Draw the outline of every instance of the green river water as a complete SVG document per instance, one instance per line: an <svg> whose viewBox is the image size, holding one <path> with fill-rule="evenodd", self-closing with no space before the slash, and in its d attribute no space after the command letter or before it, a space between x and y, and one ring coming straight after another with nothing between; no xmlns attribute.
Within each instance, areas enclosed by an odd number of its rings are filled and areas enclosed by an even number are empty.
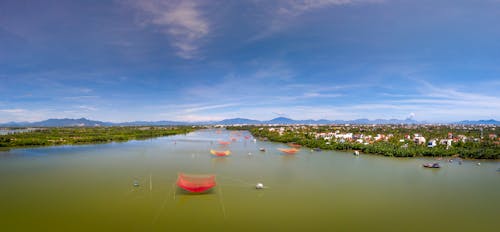
<svg viewBox="0 0 500 232"><path fill-rule="evenodd" d="M147 140L108 144L17 149L0 152L0 231L500 231L500 163L496 161L465 161L461 164L441 160L442 169L426 169L420 165L434 160L422 158L401 159L361 154L358 158L350 153L331 151L314 152L303 148L296 155L283 155L276 149L287 147L283 144L244 139L250 134L242 131L240 137L227 131L201 130L188 134ZM192 195L180 190L174 183L179 172L217 175L217 186L209 193ZM216 141L227 140L232 136L238 139L227 147L233 152L229 157L214 158L209 154L210 149L224 150ZM254 188L261 181L267 188L259 190ZM266 152L259 152L260 147L266 148ZM133 187L136 180L140 186Z"/></svg>

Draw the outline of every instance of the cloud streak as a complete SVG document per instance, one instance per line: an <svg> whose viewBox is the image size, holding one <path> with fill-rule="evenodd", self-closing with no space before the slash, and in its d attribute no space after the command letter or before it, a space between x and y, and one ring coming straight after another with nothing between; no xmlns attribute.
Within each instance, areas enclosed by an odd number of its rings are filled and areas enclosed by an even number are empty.
<svg viewBox="0 0 500 232"><path fill-rule="evenodd" d="M274 2L274 4L269 4L269 1L256 0L255 4L267 4L270 9L265 15L266 19L263 21L267 24L263 25L265 29L248 40L253 41L263 39L276 33L287 29L292 23L298 23L294 20L305 14L324 8L344 5L348 5L372 3L380 3L385 1L383 0L279 0Z"/></svg>
<svg viewBox="0 0 500 232"><path fill-rule="evenodd" d="M370 3L383 2L380 0L294 0L292 1L280 1L281 5L278 9L278 13L286 15L297 16L306 12L317 9L339 5L355 4L360 3Z"/></svg>
<svg viewBox="0 0 500 232"><path fill-rule="evenodd" d="M202 13L199 9L200 7L200 3L196 1L171 1L149 0L141 0L133 3L143 14L146 18L140 23L147 25L151 25L157 27L159 31L168 37L171 45L176 51L176 55L185 59L193 59L200 58L199 49L200 51L200 45L209 33L210 31L210 27L208 21L204 18Z"/></svg>

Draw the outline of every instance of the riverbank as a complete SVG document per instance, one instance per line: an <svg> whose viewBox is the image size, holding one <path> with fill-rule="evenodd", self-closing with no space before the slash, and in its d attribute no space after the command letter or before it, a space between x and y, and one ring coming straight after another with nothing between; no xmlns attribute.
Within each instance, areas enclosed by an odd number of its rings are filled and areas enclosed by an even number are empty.
<svg viewBox="0 0 500 232"><path fill-rule="evenodd" d="M286 129L282 131L273 130L272 127L264 127L247 126L245 127L230 127L227 129L247 129L254 137L274 142L289 143L295 143L313 149L318 148L324 150L351 151L358 151L363 153L395 157L459 157L465 159L500 159L500 145L493 141L488 140L475 142L474 141L462 142L458 142L450 146L440 145L429 147L427 143L419 144L407 140L402 142L397 139L392 139L376 141L369 143L360 143L354 140L346 139L329 139L319 138L312 136L316 131L311 127L294 130ZM410 134L417 133L422 133L423 128L418 128L413 131L405 131Z"/></svg>
<svg viewBox="0 0 500 232"><path fill-rule="evenodd" d="M94 144L116 142L123 142L131 140L139 140L171 135L184 134L191 132L197 129L192 127L184 126L178 126L176 127L74 127L52 128L40 128L26 132L0 135L0 148L4 149L15 148L39 146L71 145L88 144Z"/></svg>
<svg viewBox="0 0 500 232"><path fill-rule="evenodd" d="M464 161L461 166L458 162L440 162L441 169L426 169L421 165L431 161L426 158L405 159L370 155L353 156L349 153L333 151L311 152L305 148L292 155L284 155L277 149L286 147L281 143L254 141L247 132L232 133L224 130L198 130L192 133L139 141L101 145L39 147L32 149L14 149L0 155L0 178L2 185L0 192L0 221L3 231L129 231L133 229L157 231L237 231L243 228L250 231L435 231L495 231L499 225L497 220L500 190L498 183L500 163ZM175 185L179 172L216 175L217 184L213 191L203 194L188 194ZM214 158L209 149L231 149L231 156ZM237 138L224 148L216 141L226 141L232 138ZM265 189L255 189L256 183L262 183ZM265 148L266 152L260 152L258 148Z"/></svg>

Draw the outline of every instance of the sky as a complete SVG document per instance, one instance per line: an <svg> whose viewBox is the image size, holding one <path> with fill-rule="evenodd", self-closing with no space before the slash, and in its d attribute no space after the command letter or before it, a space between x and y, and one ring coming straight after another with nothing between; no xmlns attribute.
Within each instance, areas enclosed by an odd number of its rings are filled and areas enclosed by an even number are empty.
<svg viewBox="0 0 500 232"><path fill-rule="evenodd" d="M55 1L1 0L0 5L0 122L21 121L38 121L50 118L84 118L113 122L144 120L205 121L239 117L262 120L283 117L298 119L411 119L433 122L450 122L462 120L500 119L500 0L412 0L246 0L234 1L188 0L184 1L136 0Z"/></svg>

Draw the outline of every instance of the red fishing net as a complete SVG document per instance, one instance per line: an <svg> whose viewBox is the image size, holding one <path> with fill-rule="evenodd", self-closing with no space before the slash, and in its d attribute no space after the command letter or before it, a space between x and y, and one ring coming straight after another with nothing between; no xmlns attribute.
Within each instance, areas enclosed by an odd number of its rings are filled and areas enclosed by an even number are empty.
<svg viewBox="0 0 500 232"><path fill-rule="evenodd" d="M215 175L195 175L179 173L178 176L177 185L181 188L191 192L199 193L204 192L212 188L216 185L215 179Z"/></svg>

